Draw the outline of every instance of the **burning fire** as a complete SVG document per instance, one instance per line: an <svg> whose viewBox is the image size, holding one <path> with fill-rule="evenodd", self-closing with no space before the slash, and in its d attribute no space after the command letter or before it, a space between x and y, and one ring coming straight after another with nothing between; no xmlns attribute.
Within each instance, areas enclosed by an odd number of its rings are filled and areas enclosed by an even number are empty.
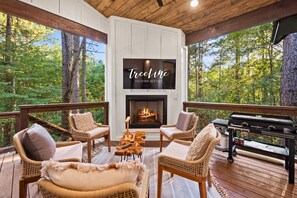
<svg viewBox="0 0 297 198"><path fill-rule="evenodd" d="M144 119L152 117L156 117L157 116L155 112L153 110L152 112L148 109L150 108L143 108L143 109L139 114L140 118Z"/></svg>

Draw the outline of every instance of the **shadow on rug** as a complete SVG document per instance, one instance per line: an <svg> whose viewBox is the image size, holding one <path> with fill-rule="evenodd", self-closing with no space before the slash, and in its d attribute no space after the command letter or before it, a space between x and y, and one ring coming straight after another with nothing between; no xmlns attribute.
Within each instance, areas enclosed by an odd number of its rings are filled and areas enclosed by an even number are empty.
<svg viewBox="0 0 297 198"><path fill-rule="evenodd" d="M95 148L92 147L92 158L97 155L102 151L102 148L103 146L101 142L96 142L95 144ZM87 147L87 143L83 143L83 152L82 161L86 163L88 162L88 156Z"/></svg>
<svg viewBox="0 0 297 198"><path fill-rule="evenodd" d="M162 198L194 198L199 197L199 190L197 182L192 181L174 174L173 178L166 170L163 174L162 187ZM150 197L155 198L157 195L157 186L158 164L159 148L151 147L144 147L143 150L142 161L146 166L146 167L150 172ZM93 158L93 163L98 164L109 164L115 162L115 163L120 161L119 156L114 156L115 148L116 147L112 147L111 152L108 152L106 145L101 147L102 150L97 157ZM212 176L211 179L212 183L212 187L207 187L207 198L230 198L226 190L216 181L215 177Z"/></svg>

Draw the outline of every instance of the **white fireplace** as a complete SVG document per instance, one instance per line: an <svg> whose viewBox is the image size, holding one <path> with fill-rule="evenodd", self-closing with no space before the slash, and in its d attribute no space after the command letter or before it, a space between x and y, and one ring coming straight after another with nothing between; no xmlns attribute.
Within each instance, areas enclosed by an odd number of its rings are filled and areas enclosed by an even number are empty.
<svg viewBox="0 0 297 198"><path fill-rule="evenodd" d="M111 140L118 140L122 135L125 130L125 120L128 114L131 118L131 122L137 125L134 129L139 129L147 132L147 140L159 140L159 124L172 124L176 122L178 114L182 109L182 104L187 98L187 49L185 46L185 38L184 34L181 30L117 17L109 17L109 25L110 29L107 50L106 83L106 100L110 102L109 110L110 108L109 122L111 129ZM156 86L157 90L144 86L137 88L124 88L124 59L168 59L176 61L175 76L175 86L171 89L165 89L160 85ZM126 104L128 98L133 96L137 97L141 96L143 99L137 99L130 104L129 108L134 108L132 118ZM166 97L166 103L160 101L151 103L146 99L152 96L159 98ZM143 121L146 125L140 126ZM166 104L166 110L162 109ZM162 113L166 114L165 118Z"/></svg>

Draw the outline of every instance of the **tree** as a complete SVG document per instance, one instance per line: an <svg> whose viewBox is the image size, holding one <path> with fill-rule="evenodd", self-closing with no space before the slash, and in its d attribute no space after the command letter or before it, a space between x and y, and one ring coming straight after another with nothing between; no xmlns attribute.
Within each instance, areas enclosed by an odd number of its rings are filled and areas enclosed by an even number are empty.
<svg viewBox="0 0 297 198"><path fill-rule="evenodd" d="M294 33L289 35L284 39L283 44L283 57L281 73L281 105L288 106L297 106L297 33Z"/></svg>
<svg viewBox="0 0 297 198"><path fill-rule="evenodd" d="M18 105L22 104L45 103L53 101L57 101L57 97L60 93L56 85L59 84L58 76L60 75L56 67L60 65L59 54L54 40L49 39L49 35L53 33L53 30L36 24L1 13L0 14L0 41L0 94L1 102L0 111L13 111L18 110ZM14 128L13 119L2 119L0 122L0 126L3 131L3 145L6 146L11 144L13 131ZM47 44L43 43L46 39Z"/></svg>
<svg viewBox="0 0 297 198"><path fill-rule="evenodd" d="M14 76L13 72L10 68L11 62L11 47L12 27L12 17L9 15L7 15L6 22L5 41L4 61L4 64L8 66L6 70L5 71L5 77L4 82L11 86L6 86L5 92L8 93L13 94L14 86ZM4 124L3 129L4 136L3 137L3 144L4 146L8 146L10 144L12 128L12 123L13 122L9 121ZM8 100L6 103L6 110L8 111L13 109L14 107L14 100Z"/></svg>
<svg viewBox="0 0 297 198"><path fill-rule="evenodd" d="M82 102L86 102L87 101L86 88L86 57L87 59L86 50L87 52L86 45L86 38L84 37L82 41L82 64L81 81L81 90Z"/></svg>

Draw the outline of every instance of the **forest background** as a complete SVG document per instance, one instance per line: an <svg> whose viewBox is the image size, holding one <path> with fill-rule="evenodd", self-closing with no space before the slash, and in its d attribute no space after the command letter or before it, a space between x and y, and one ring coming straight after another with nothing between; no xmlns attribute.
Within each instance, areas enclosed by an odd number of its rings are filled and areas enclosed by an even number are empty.
<svg viewBox="0 0 297 198"><path fill-rule="evenodd" d="M19 105L28 104L66 103L104 101L104 64L102 60L98 60L96 53L101 53L102 44L64 32L59 33L60 39L56 39L57 31L47 27L1 13L0 18L0 95L1 101L0 112L17 111ZM275 105L294 105L293 101L286 102L285 94L281 94L281 85L283 60L283 44L271 45L272 23L266 24L198 43L189 46L189 62L188 77L189 81L188 96L189 101L218 102L244 104ZM0 124L0 147L10 145L14 131L14 119L1 119ZM221 111L198 111L201 127L216 117L227 118L231 112ZM42 114L37 116L50 122L67 127L67 114L59 113ZM272 139L265 137L254 137L266 142L279 143L279 139ZM99 119L103 116L101 111L94 115ZM296 41L296 36L291 38L288 42Z"/></svg>

